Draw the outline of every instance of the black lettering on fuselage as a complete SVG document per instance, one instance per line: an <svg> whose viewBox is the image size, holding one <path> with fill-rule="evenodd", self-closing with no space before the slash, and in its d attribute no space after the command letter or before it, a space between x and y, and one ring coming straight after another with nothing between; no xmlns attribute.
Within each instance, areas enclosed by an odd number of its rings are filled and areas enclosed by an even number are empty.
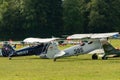
<svg viewBox="0 0 120 80"><path fill-rule="evenodd" d="M74 54L81 53L85 52L84 51L82 47L80 48L78 48L74 49Z"/></svg>
<svg viewBox="0 0 120 80"><path fill-rule="evenodd" d="M22 55L23 54L27 54L28 52L28 50L24 51L23 51L16 53Z"/></svg>

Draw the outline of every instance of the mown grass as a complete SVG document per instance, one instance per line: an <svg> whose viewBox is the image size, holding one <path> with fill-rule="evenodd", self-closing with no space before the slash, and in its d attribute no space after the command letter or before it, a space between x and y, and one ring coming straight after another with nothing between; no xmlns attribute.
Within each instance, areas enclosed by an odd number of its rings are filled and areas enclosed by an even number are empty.
<svg viewBox="0 0 120 80"><path fill-rule="evenodd" d="M76 56L64 58L59 59L55 62L54 63L52 59L41 59L37 56L33 56L19 57L15 57L11 60L8 60L8 58L2 57L0 57L0 80L120 80L120 58L110 58L107 60L101 60L101 58L98 60L93 60L91 59L91 55L79 55L81 56ZM115 42L111 44L117 45L116 44L116 39Z"/></svg>

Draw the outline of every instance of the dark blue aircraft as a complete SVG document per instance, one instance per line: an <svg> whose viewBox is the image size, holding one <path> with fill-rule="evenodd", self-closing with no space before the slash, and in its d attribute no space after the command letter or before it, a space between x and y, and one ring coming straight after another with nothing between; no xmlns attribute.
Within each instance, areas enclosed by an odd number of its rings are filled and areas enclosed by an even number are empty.
<svg viewBox="0 0 120 80"><path fill-rule="evenodd" d="M7 57L9 57L10 60L12 57L19 56L24 56L33 55L37 55L41 57L42 58L53 58L54 55L59 52L59 51L57 47L57 43L53 40L56 40L52 38L50 39L44 39L42 42L40 38L40 42L41 43L37 42L38 43L31 46L26 47L18 50L16 50L9 44L3 44L2 48L1 49L0 56Z"/></svg>

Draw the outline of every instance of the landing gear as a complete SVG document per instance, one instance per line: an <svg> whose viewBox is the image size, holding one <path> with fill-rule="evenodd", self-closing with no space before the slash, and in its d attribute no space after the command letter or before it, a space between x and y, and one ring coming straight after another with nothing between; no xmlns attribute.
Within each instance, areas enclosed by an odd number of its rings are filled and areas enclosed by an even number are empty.
<svg viewBox="0 0 120 80"><path fill-rule="evenodd" d="M58 58L54 58L53 61L55 62L57 59Z"/></svg>
<svg viewBox="0 0 120 80"><path fill-rule="evenodd" d="M10 61L12 59L13 51L11 54L10 53L8 57Z"/></svg>
<svg viewBox="0 0 120 80"><path fill-rule="evenodd" d="M11 58L13 57L9 57L9 60L13 59Z"/></svg>
<svg viewBox="0 0 120 80"><path fill-rule="evenodd" d="M92 57L93 60L97 60L98 59L98 55L97 54L93 54Z"/></svg>
<svg viewBox="0 0 120 80"><path fill-rule="evenodd" d="M104 56L103 55L102 60L107 60L109 58Z"/></svg>

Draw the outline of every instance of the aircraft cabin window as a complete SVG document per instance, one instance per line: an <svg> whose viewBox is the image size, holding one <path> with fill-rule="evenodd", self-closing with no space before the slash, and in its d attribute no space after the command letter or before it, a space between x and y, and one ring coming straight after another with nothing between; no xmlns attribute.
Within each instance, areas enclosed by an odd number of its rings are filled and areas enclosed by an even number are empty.
<svg viewBox="0 0 120 80"><path fill-rule="evenodd" d="M86 43L83 43L79 45L83 46L86 45L84 44Z"/></svg>
<svg viewBox="0 0 120 80"><path fill-rule="evenodd" d="M90 41L89 43L88 41L88 44L92 44L93 42L94 41Z"/></svg>

